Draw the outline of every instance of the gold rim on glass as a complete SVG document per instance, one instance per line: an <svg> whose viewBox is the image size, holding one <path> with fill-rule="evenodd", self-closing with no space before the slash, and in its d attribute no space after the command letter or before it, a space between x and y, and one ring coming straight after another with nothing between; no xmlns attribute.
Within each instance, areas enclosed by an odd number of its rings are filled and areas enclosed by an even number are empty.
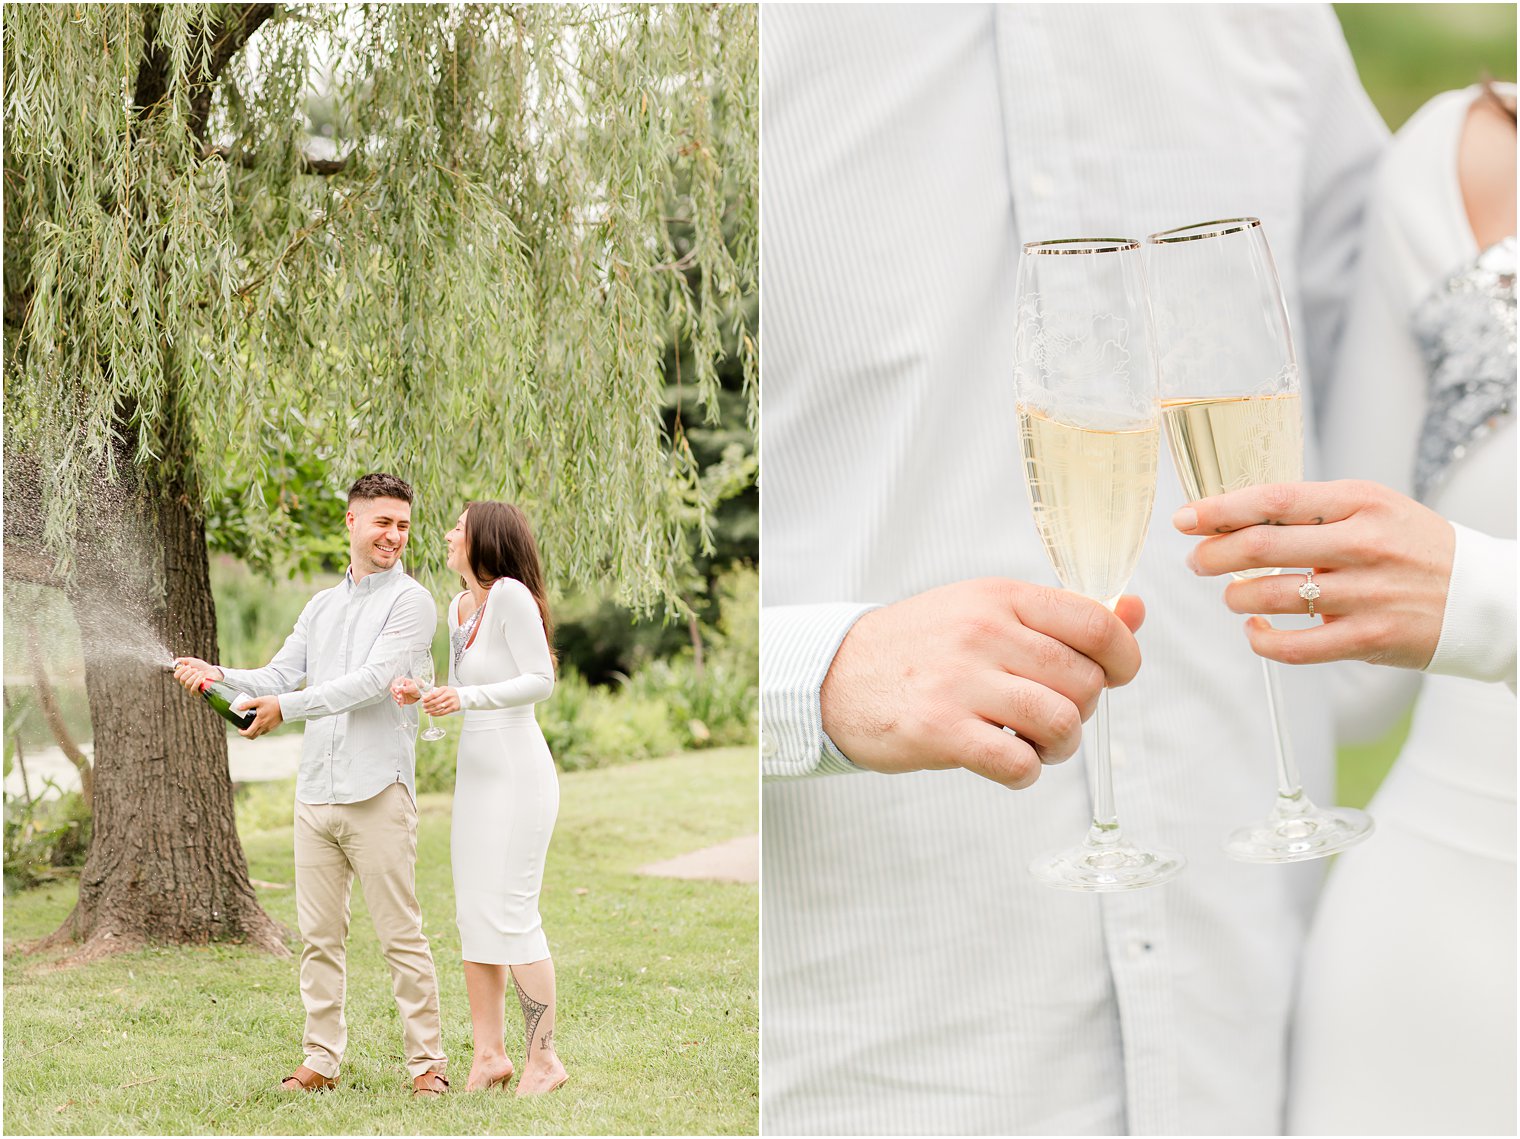
<svg viewBox="0 0 1520 1139"><path fill-rule="evenodd" d="M1056 239L1024 243L1022 251L1026 254L1090 254L1125 251L1139 249L1141 243L1136 239L1125 237L1104 237L1100 238L1082 238Z"/></svg>
<svg viewBox="0 0 1520 1139"><path fill-rule="evenodd" d="M1241 232L1262 226L1260 219L1253 217L1241 217L1197 223L1148 235L1145 242L1156 244L1164 244L1218 237Z"/></svg>

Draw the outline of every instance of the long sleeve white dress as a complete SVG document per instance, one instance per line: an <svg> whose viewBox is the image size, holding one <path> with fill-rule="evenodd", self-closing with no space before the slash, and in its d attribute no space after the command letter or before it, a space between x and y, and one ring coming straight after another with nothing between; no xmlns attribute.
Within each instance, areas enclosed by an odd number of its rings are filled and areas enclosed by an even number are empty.
<svg viewBox="0 0 1520 1139"><path fill-rule="evenodd" d="M549 696L553 687L553 665L541 616L530 590L516 579L500 579L492 585L485 606L461 629L458 615L461 593L450 603L448 615L452 653L451 684L459 692L463 713L452 818L451 851L457 919L465 961L509 965L533 963L550 957L538 909L546 853L560 802L556 768L531 706Z"/></svg>
<svg viewBox="0 0 1520 1139"><path fill-rule="evenodd" d="M1457 174L1458 144L1476 89L1448 93L1430 102L1401 131L1384 161L1369 216L1362 272L1324 425L1325 450L1339 475L1374 479L1420 499L1452 522L1458 535L1451 587L1436 655L1424 674L1348 663L1339 676L1353 713L1340 719L1355 735L1378 731L1418 693L1410 736L1369 809L1379 824L1374 840L1339 857L1320 901L1305 951L1290 1061L1289 1134L1515 1134L1516 1124L1516 983L1515 420L1515 239L1479 250L1468 222Z"/></svg>

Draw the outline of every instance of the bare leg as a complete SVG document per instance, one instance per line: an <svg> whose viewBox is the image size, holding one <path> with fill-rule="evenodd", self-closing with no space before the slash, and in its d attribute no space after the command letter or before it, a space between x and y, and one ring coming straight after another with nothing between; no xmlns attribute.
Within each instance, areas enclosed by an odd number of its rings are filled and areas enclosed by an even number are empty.
<svg viewBox="0 0 1520 1139"><path fill-rule="evenodd" d="M504 1086L513 1074L513 1065L506 1055L504 1044L504 1004L508 968L503 965L465 961L463 965L472 1022L473 1056L465 1091L481 1091L497 1081Z"/></svg>
<svg viewBox="0 0 1520 1139"><path fill-rule="evenodd" d="M524 1014L527 1043L527 1056L524 1072L519 1082L517 1095L533 1095L552 1091L565 1082L567 1075L554 1049L555 999L555 975L552 959L546 958L541 961L510 967L516 989Z"/></svg>

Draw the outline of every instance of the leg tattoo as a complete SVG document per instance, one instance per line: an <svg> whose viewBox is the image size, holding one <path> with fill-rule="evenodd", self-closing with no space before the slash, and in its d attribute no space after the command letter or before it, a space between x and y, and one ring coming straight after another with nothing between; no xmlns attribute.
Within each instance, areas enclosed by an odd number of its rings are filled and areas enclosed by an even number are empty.
<svg viewBox="0 0 1520 1139"><path fill-rule="evenodd" d="M533 1038L538 1024L548 1005L537 1002L528 996L513 973L513 982L520 1000L525 1020L526 1032L526 1045L531 1050L533 1043Z"/></svg>

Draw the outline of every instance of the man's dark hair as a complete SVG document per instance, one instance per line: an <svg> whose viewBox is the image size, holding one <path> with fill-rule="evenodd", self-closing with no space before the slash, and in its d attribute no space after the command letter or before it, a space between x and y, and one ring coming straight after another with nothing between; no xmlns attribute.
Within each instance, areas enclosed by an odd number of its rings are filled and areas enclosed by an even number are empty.
<svg viewBox="0 0 1520 1139"><path fill-rule="evenodd" d="M349 490L347 502L350 508L356 500L369 500L383 498L392 498L411 503L413 499L413 492L410 485L398 477L383 473L370 473L359 478Z"/></svg>

